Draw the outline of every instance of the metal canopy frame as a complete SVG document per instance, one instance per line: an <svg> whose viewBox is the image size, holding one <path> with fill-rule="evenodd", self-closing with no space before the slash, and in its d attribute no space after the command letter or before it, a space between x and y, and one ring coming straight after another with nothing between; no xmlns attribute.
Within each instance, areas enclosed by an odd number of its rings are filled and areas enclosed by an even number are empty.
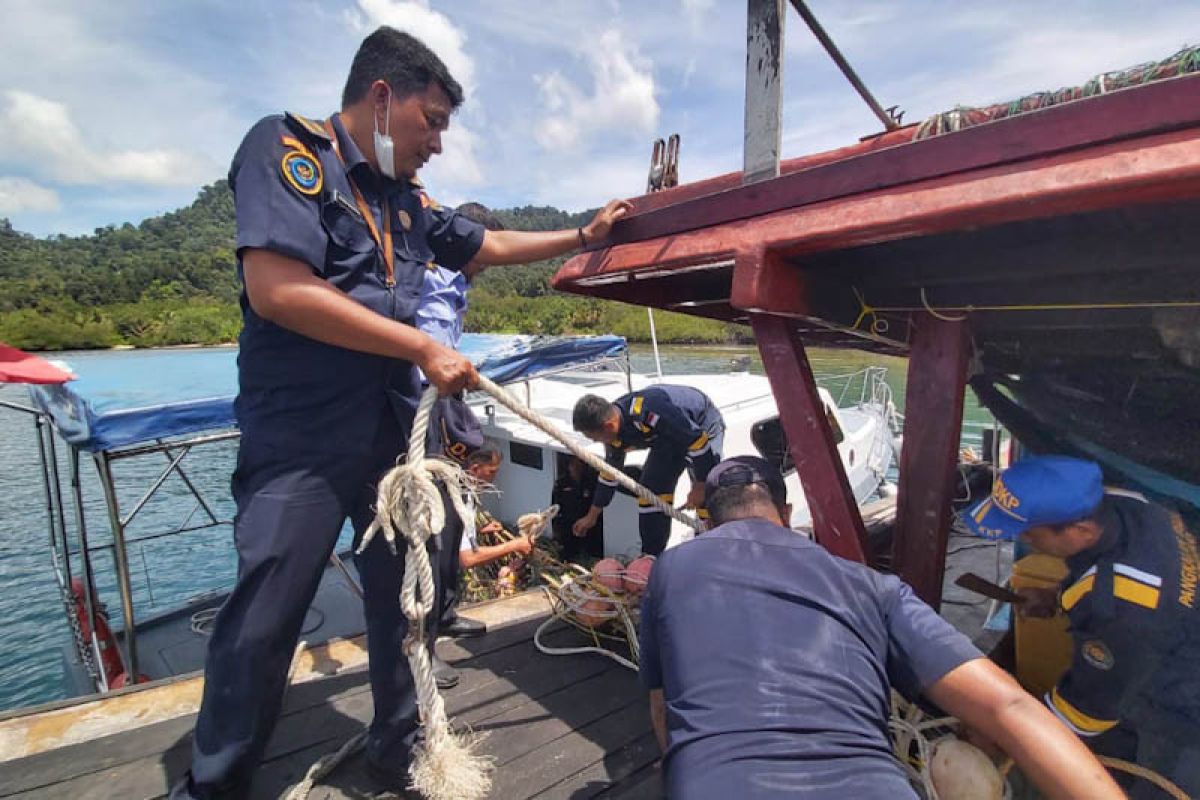
<svg viewBox="0 0 1200 800"><path fill-rule="evenodd" d="M33 418L44 496L52 565L76 652L98 691L109 692L116 676L105 674L101 652L103 646L96 634L100 606L93 557L96 552L112 551L123 626L120 637L121 657L130 684L138 677L137 631L128 553L129 545L173 535L231 525L233 520L221 518L183 468L183 463L195 448L238 439L241 433L234 430L168 439L91 454L103 493L112 539L108 544L92 544L89 539L82 475L83 452L60 435L51 418L38 409L2 400L0 406L27 414ZM178 476L197 504L179 526L132 538L127 537L128 528L173 474ZM123 514L112 471L113 462L130 459L147 459L161 454L167 462L128 512ZM75 613L72 583L76 576L83 585L84 609L90 631L86 638ZM56 438L63 442L67 451L66 492L60 466ZM201 509L208 520L191 525L194 515ZM74 538L67 523L68 502L73 514ZM75 576L71 560L78 559L79 575Z"/></svg>

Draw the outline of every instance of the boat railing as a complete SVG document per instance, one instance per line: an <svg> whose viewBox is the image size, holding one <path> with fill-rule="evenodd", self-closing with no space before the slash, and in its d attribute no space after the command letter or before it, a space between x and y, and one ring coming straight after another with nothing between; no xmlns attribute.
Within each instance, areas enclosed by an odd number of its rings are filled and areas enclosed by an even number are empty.
<svg viewBox="0 0 1200 800"><path fill-rule="evenodd" d="M234 440L240 436L239 430L209 431L189 436L160 439L138 445L91 453L103 495L110 534L108 541L93 542L89 535L90 504L86 501L82 465L86 453L78 446L68 443L49 414L37 408L0 399L0 407L25 413L33 418L46 515L51 564L77 657L98 691L107 692L116 676L105 673L97 622L104 613L100 601L100 578L113 579L120 599L122 620L120 635L121 660L131 681L138 672L137 635L129 546L163 538L231 525L233 520L219 512L184 468L185 459L198 447ZM133 524L174 474L197 504L179 524L137 536L128 535ZM133 504L123 511L113 473L113 463L128 459L146 460L161 455L166 464L147 473L149 482ZM153 606L154 594L147 569L145 590ZM95 557L107 553L112 558L111 570ZM65 475L61 467L58 442L62 442L66 463ZM75 605L82 604L82 621ZM205 515L196 521L198 511Z"/></svg>

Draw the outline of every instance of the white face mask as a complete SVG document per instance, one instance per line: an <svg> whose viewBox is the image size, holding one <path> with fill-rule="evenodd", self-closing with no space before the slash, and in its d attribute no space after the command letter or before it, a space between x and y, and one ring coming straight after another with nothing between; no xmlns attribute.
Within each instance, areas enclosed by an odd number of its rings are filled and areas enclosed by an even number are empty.
<svg viewBox="0 0 1200 800"><path fill-rule="evenodd" d="M375 154L381 174L391 179L395 179L394 141L387 131L390 126L390 103L392 94L389 90L385 111L385 131L380 133L377 117L373 120L374 124L373 139Z"/></svg>

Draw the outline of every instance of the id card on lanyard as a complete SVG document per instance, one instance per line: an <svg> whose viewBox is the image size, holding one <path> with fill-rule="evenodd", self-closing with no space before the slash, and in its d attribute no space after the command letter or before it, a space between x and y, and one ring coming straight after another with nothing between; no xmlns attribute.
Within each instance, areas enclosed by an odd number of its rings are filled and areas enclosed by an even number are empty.
<svg viewBox="0 0 1200 800"><path fill-rule="evenodd" d="M326 119L323 125L330 138L334 152L343 167L359 210L365 220L371 235L377 246L382 252L386 267L386 284L390 288L395 286L395 270L394 266L395 256L391 227L388 223L390 219L390 207L386 196L380 197L383 225L382 235L377 225L373 212L353 178L350 174L341 151L337 134L331 123L331 119Z"/></svg>

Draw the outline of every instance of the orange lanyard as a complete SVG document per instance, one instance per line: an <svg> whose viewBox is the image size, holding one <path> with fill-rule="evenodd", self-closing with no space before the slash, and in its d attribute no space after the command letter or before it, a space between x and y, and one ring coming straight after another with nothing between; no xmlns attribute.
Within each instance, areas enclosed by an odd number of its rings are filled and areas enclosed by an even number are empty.
<svg viewBox="0 0 1200 800"><path fill-rule="evenodd" d="M394 260L395 256L390 221L390 210L386 196L381 197L382 218L384 225L383 235L381 236L372 211L347 168L345 173L354 195L359 209L377 246L382 250L386 266L387 285L391 287L395 285L394 268ZM330 138L334 152L344 169L346 164L340 149L338 137L330 119L326 119L323 124Z"/></svg>

